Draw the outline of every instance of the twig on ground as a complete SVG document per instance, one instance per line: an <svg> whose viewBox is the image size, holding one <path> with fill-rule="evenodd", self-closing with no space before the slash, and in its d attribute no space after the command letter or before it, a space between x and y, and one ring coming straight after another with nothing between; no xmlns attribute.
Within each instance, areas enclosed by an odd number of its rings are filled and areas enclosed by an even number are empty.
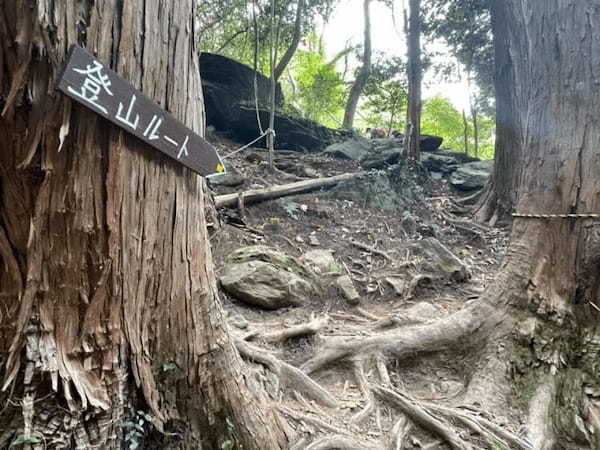
<svg viewBox="0 0 600 450"><path fill-rule="evenodd" d="M350 242L353 245L361 249L369 252L383 257L389 261L389 262L393 262L393 260L391 256L385 252L377 249L364 243L351 239Z"/></svg>

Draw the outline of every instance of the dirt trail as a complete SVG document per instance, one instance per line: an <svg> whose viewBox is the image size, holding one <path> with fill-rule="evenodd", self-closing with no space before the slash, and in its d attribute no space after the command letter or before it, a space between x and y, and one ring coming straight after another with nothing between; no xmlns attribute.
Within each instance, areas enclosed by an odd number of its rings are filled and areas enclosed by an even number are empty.
<svg viewBox="0 0 600 450"><path fill-rule="evenodd" d="M222 292L222 300L242 355L262 364L254 365L257 375L285 415L299 424L297 431L306 438L298 448L352 448L351 443L326 442L335 438L361 442L358 448L382 448L381 443L410 436L405 448L433 445L444 441L453 448L470 448L465 442L452 444L453 437L436 430L435 423L421 423L414 416L417 402L422 406L434 401L438 408L461 406L475 359L468 348L447 354L444 350L426 358L387 359L386 350L366 351L349 359L337 358L323 370L315 358L325 348L334 348L331 343L351 343L355 339L391 335L400 327L424 325L462 309L467 302L475 302L497 270L506 245L506 231L480 227L459 214L465 212L454 201L455 194L444 181L433 181L420 169L403 169L385 174L381 172L369 180L353 181L330 190L293 196L236 209L220 209L211 240L218 275L227 256L236 248L257 244L269 245L294 256L319 248L333 250L336 260L352 278L360 294L360 304L352 307L332 285L305 306L266 311L247 306ZM238 173L243 183L235 187L213 186L214 194L222 194L292 182L305 175L331 176L361 170L355 162L311 154L288 153L278 155L278 171L271 173L265 163L267 153L251 149L228 158L229 167ZM417 251L430 237L434 237L469 267L470 279L457 281L447 277L429 277L427 256ZM383 386L399 386L407 395L410 411L403 412L422 427L409 432L410 422L404 423L394 412L402 409L400 401L370 383L376 375ZM493 421L509 434L517 431L516 412L504 411ZM311 391L306 375L310 375L326 393ZM294 368L303 368L303 375L281 375ZM282 338L282 332L293 334L299 330L300 337ZM224 151L235 146L225 141L219 141ZM320 444L309 437L320 433L324 436ZM393 286L388 279L399 280L403 287ZM291 369L286 366L273 370L273 364L290 364ZM278 362L262 360L264 355L273 356ZM471 429L471 444L479 439ZM330 394L335 406L326 404ZM314 325L314 329L304 330L306 324ZM435 417L431 409L425 416ZM462 420L456 415L451 422Z"/></svg>

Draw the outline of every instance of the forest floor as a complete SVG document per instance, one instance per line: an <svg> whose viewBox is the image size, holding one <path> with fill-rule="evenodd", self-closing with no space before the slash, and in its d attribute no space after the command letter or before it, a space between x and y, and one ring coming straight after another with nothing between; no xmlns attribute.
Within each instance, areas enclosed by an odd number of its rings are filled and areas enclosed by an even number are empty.
<svg viewBox="0 0 600 450"><path fill-rule="evenodd" d="M471 222L460 202L461 195L443 180L433 180L421 169L404 168L342 183L333 188L249 205L243 208L220 209L211 229L211 241L217 276L233 250L250 245L267 245L296 257L315 249L331 249L343 272L350 275L361 297L358 305L350 305L335 286L334 279L324 281L325 288L305 305L269 311L246 305L222 291L221 297L233 335L285 363L300 368L319 353L328 341L366 338L387 333L398 327L427 323L461 309L468 302L476 302L497 271L507 243L507 231L500 228L488 228ZM301 438L294 448L434 448L513 448L500 439L488 439L503 433L479 434L474 427L465 427L459 435L466 445L462 447L425 419L422 423L412 415L432 404L449 408L464 408L464 398L476 358L469 349L426 356L387 360L383 371L377 359L364 358L343 360L309 374L336 399L335 407L305 393L291 382L283 387L271 371L258 364L252 366L281 410L292 419ZM277 153L275 173L268 169L266 150L247 149L226 159L227 168L239 174L241 184L235 187L213 186L213 194L217 195L288 183L304 176L329 176L361 171L356 162L327 157L322 154ZM468 276L459 278L432 269L428 255L417 251L422 244L433 237L465 264ZM519 409L481 412L477 404L467 407L507 431L518 436L521 423ZM372 394L365 386L377 375L407 401L412 412ZM288 339L260 339L307 324L316 324L314 330ZM224 156L237 144L220 139L215 144ZM409 430L411 424L396 414L399 408L420 425ZM340 441L339 445L323 440L320 447L317 438L328 433ZM429 415L444 424L444 413ZM455 424L460 417L445 416L449 424Z"/></svg>

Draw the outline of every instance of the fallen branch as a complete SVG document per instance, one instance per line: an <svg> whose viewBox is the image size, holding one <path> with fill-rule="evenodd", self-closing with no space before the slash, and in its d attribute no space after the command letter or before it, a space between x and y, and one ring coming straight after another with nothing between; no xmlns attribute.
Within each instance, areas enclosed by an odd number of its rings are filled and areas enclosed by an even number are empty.
<svg viewBox="0 0 600 450"><path fill-rule="evenodd" d="M352 239L351 238L350 243L358 248L383 257L388 260L388 261L393 262L393 260L391 256L385 252L377 249L364 243Z"/></svg>
<svg viewBox="0 0 600 450"><path fill-rule="evenodd" d="M272 199L308 192L316 189L333 186L341 182L366 175L366 172L358 172L339 175L330 177L306 180L297 182L260 189L251 190L244 192L215 196L214 201L216 207L229 207L237 205L240 195L245 204L255 203Z"/></svg>
<svg viewBox="0 0 600 450"><path fill-rule="evenodd" d="M450 445L453 450L467 450L471 448L469 444L463 441L454 430L433 416L415 402L411 400L407 397L395 391L380 386L374 385L372 388L373 392L383 400L388 402L397 407L413 421L429 431L437 435Z"/></svg>

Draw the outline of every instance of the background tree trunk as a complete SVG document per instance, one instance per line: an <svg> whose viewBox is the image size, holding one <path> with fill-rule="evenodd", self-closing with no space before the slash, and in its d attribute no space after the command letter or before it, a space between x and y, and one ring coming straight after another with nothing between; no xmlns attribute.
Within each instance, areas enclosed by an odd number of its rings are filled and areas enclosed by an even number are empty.
<svg viewBox="0 0 600 450"><path fill-rule="evenodd" d="M420 127L421 105L421 61L420 38L421 29L420 8L420 0L410 0L408 36L408 100L407 123L407 143L406 145L408 158L416 161L420 161Z"/></svg>
<svg viewBox="0 0 600 450"><path fill-rule="evenodd" d="M278 81L294 55L300 42L302 34L302 15L304 10L305 0L298 0L294 27L294 31L291 44L290 45L275 68L274 75L275 81Z"/></svg>
<svg viewBox="0 0 600 450"><path fill-rule="evenodd" d="M493 34L494 38L495 56L496 124L495 162L492 176L476 209L476 219L481 222L495 223L501 219L508 219L516 204L516 198L520 180L522 163L521 156L523 132L522 113L525 107L523 103L528 101L528 88L532 87L524 68L510 53L510 46L528 48L527 36L524 34L525 24L521 22L523 18L516 15L515 11L507 8L500 2L491 2ZM517 81L525 83L519 90L506 88L510 86L516 86ZM513 27L510 23L517 23Z"/></svg>
<svg viewBox="0 0 600 450"><path fill-rule="evenodd" d="M370 75L371 69L371 55L372 51L371 47L370 16L369 10L370 0L364 0L364 38L363 61L363 65L351 89L346 105L342 127L349 130L353 128L354 119L359 99L364 87L366 84Z"/></svg>
<svg viewBox="0 0 600 450"><path fill-rule="evenodd" d="M2 447L21 434L42 437L48 448L87 448L120 449L124 445L122 423L139 408L152 414L156 427L168 427L177 419L190 425L189 448L218 448L226 439L245 449L285 449L286 438L261 393L247 375L229 337L218 298L205 224L203 179L54 90L69 47L78 43L198 133L203 129L202 98L194 36L194 0L148 2L107 0L74 3L40 0L32 5L26 1L0 3L0 107L0 312L0 363L5 389L0 395ZM9 395L23 399L22 408L7 402Z"/></svg>

